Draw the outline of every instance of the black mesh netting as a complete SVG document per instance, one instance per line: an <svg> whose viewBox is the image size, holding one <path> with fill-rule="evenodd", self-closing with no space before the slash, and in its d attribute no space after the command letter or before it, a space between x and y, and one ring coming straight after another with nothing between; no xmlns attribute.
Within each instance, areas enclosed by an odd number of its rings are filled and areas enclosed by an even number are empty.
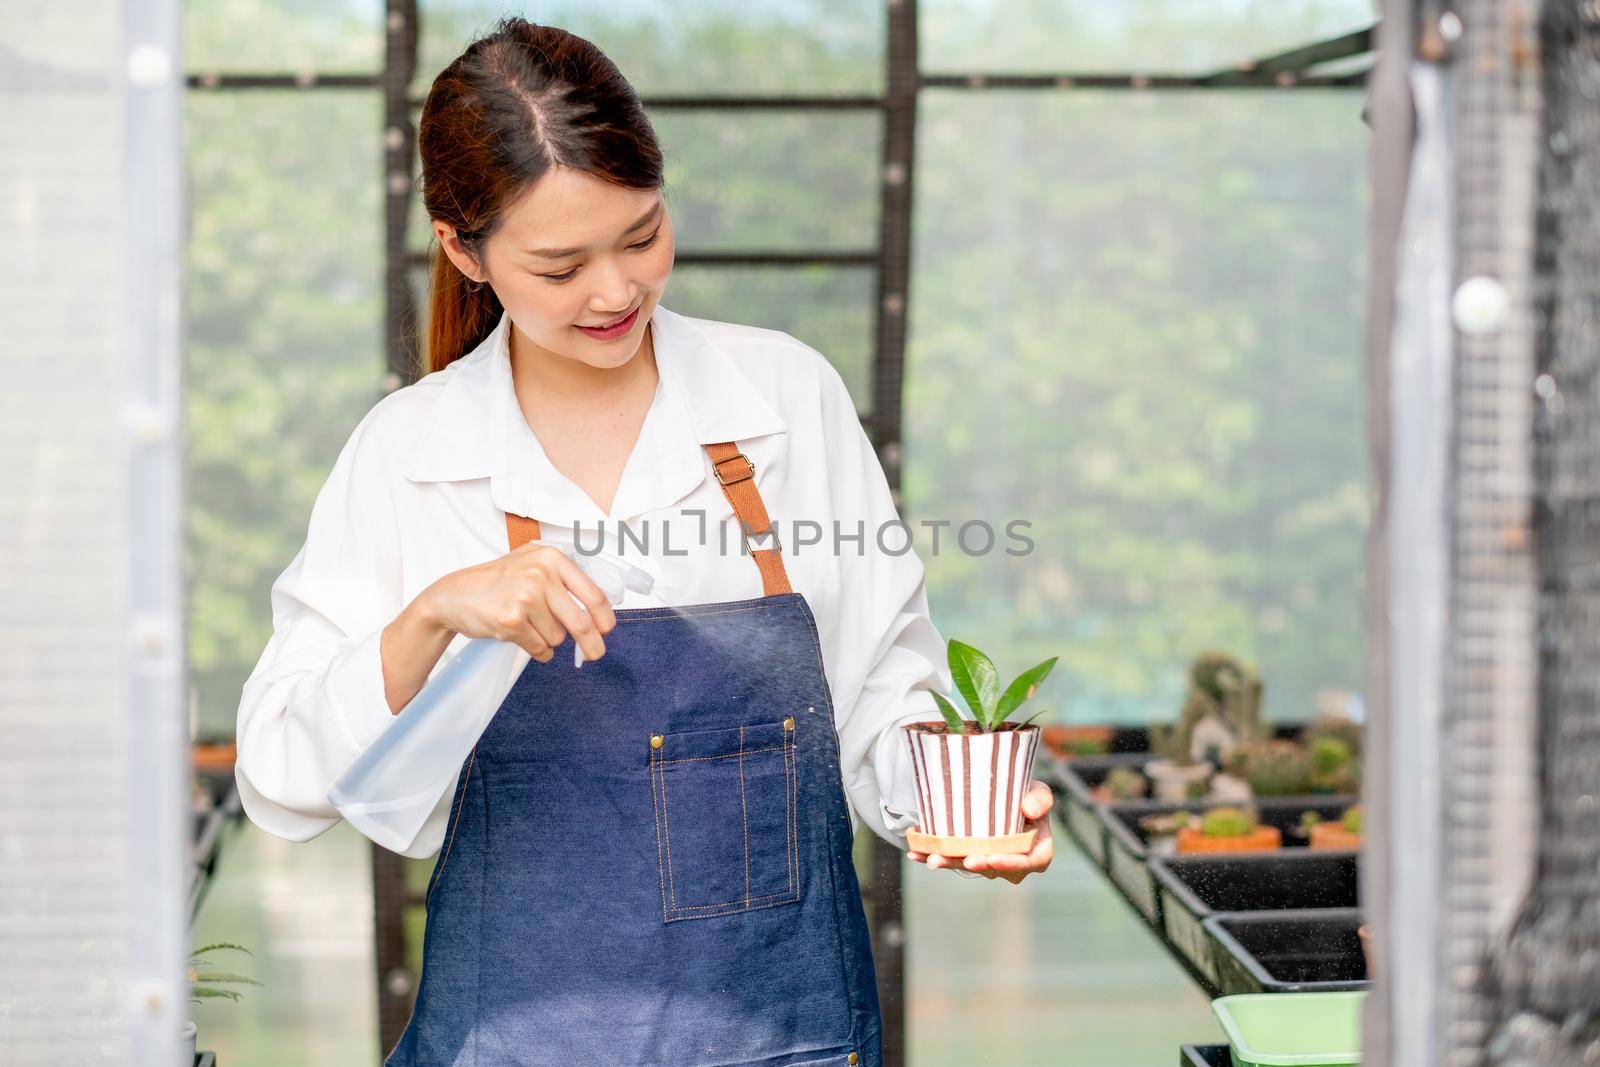
<svg viewBox="0 0 1600 1067"><path fill-rule="evenodd" d="M1535 456L1535 528L1540 587L1538 700L1542 748L1542 825L1534 882L1494 962L1495 991L1500 1007L1498 1025L1487 1051L1500 1064L1600 1064L1600 376L1600 62L1600 0L1547 0L1542 16L1545 123L1539 174L1539 210L1533 295L1537 322Z"/></svg>

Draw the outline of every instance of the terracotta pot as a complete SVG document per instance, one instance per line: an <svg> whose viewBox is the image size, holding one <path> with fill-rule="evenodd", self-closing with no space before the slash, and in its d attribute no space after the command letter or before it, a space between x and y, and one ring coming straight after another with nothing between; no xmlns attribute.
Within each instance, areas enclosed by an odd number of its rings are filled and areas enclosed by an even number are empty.
<svg viewBox="0 0 1600 1067"><path fill-rule="evenodd" d="M1249 834L1237 836L1209 836L1192 827L1185 827L1179 830L1177 837L1177 850L1178 854L1203 853L1223 853L1276 850L1281 847L1281 831L1274 826L1258 826Z"/></svg>
<svg viewBox="0 0 1600 1067"><path fill-rule="evenodd" d="M1059 755L1071 757L1078 754L1075 745L1087 742L1101 746L1103 750L1108 750L1114 733L1113 727L1105 725L1074 725L1050 724L1038 727L1043 744Z"/></svg>
<svg viewBox="0 0 1600 1067"><path fill-rule="evenodd" d="M918 829L907 832L908 843L913 850L950 856L1026 852L1033 846L1035 831L1023 829L1021 801L1031 780L1034 757L1040 741L1040 728L1031 725L1017 729L1013 723L1003 723L993 732L950 733L944 721L926 721L902 726L910 750L918 794Z"/></svg>
<svg viewBox="0 0 1600 1067"><path fill-rule="evenodd" d="M191 746L193 768L199 771L232 771L236 761L236 741L219 744L206 744L196 743Z"/></svg>
<svg viewBox="0 0 1600 1067"><path fill-rule="evenodd" d="M1312 825L1309 837L1309 848L1317 850L1357 851L1362 849L1363 835L1352 833L1336 822L1319 822Z"/></svg>
<svg viewBox="0 0 1600 1067"><path fill-rule="evenodd" d="M1373 976L1373 964L1371 944L1372 940L1372 933L1370 924L1362 924L1358 927L1357 932L1366 965L1369 978Z"/></svg>

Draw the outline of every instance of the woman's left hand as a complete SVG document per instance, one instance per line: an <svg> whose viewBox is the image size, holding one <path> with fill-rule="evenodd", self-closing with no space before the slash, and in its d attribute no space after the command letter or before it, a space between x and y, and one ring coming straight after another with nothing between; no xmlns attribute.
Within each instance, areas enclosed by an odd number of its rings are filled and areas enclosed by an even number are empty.
<svg viewBox="0 0 1600 1067"><path fill-rule="evenodd" d="M1033 778L1022 800L1022 811L1025 817L1023 831L1035 830L1035 841L1027 853L965 856L963 865L966 870L978 872L989 878L1001 877L1015 884L1030 874L1047 870L1053 858L1053 839L1047 816L1054 803L1053 791L1046 783ZM955 867L958 858L913 851L906 853L911 860L923 862L930 868Z"/></svg>

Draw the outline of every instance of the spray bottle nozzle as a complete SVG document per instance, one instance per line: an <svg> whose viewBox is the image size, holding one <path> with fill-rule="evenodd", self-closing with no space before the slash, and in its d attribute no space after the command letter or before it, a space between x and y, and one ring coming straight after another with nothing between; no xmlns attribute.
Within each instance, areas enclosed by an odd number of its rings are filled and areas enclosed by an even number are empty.
<svg viewBox="0 0 1600 1067"><path fill-rule="evenodd" d="M574 562L606 594L609 604L616 605L623 600L628 589L646 595L652 590L654 579L650 574L614 555L579 552L571 542L541 538L533 543L556 548ZM583 661L582 648L574 640L574 667L579 667Z"/></svg>

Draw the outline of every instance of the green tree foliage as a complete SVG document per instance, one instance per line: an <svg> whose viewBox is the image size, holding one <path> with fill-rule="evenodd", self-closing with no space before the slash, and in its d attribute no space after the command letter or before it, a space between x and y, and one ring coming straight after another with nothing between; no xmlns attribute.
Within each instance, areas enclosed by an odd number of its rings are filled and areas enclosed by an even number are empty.
<svg viewBox="0 0 1600 1067"><path fill-rule="evenodd" d="M921 539L937 621L947 631L981 634L1007 667L1060 651L1066 717L1141 721L1175 705L1185 662L1202 647L1223 646L1260 665L1273 718L1304 718L1319 687L1357 688L1360 679L1359 574L1367 494L1359 375L1365 146L1358 91L1228 91L1205 93L925 92L921 100L906 407L905 502L908 519L986 520L1003 532L998 550L979 558ZM193 93L188 112L192 219L188 291L189 551L193 587L191 653L204 733L229 734L239 687L270 633L266 590L301 541L311 501L354 423L382 393L381 104L374 91ZM654 116L668 149L670 194L682 248L871 247L877 235L877 119L867 114L660 114ZM1343 1L1093 4L924 0L921 27L926 69L1210 69L1363 24L1369 5ZM699 4L546 4L526 13L591 36L645 92L870 92L881 88L882 6L831 0L743 6L718 1ZM868 270L724 271L680 266L664 302L683 312L786 329L839 364L863 412L868 406L872 283ZM187 26L190 69L371 70L382 54L382 8L375 0L190 0ZM441 62L512 4L425 4L418 94ZM1033 554L1006 556L1005 521L1030 521Z"/></svg>

